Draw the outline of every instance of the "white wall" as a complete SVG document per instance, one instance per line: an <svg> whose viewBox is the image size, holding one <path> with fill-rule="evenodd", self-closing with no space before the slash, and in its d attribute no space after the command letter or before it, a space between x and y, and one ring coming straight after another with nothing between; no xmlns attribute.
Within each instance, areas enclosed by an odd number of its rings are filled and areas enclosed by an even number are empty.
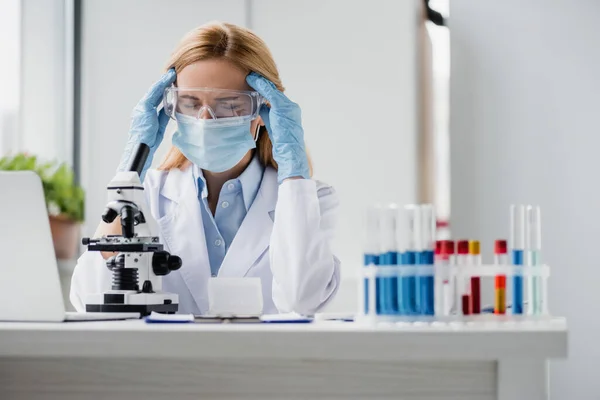
<svg viewBox="0 0 600 400"><path fill-rule="evenodd" d="M21 0L6 0L1 4L2 10L0 17L0 54L2 54L2 62L0 62L0 97L0 157L7 153L12 152L17 146L17 134L18 114L20 99L20 83L21 23Z"/></svg>
<svg viewBox="0 0 600 400"><path fill-rule="evenodd" d="M20 132L16 146L19 150L24 150L37 155L42 158L70 162L72 157L72 141L67 100L71 97L67 90L67 72L68 54L66 34L68 24L67 9L68 0L22 0L21 51L21 103L19 127Z"/></svg>
<svg viewBox="0 0 600 400"><path fill-rule="evenodd" d="M451 98L452 230L454 236L480 237L483 241L485 254L489 257L493 240L508 235L509 204L515 202L541 204L543 216L543 241L545 261L553 267L550 282L550 308L555 315L567 316L570 329L569 360L551 363L551 392L554 399L597 399L600 385L597 372L600 359L598 306L595 300L600 273L595 256L599 236L598 222L600 190L598 184L600 138L597 121L600 87L600 28L597 19L600 14L600 2L594 0L562 1L534 0L530 1L508 0L500 2L473 0L453 0L450 4L451 49L452 53Z"/></svg>
<svg viewBox="0 0 600 400"><path fill-rule="evenodd" d="M131 109L161 72L169 55L182 35L190 29L210 20L219 19L251 27L266 41L273 53L289 96L301 105L307 144L314 161L316 177L334 185L339 193L341 204L336 250L345 267L344 276L351 276L362 261L362 219L365 206L377 200L405 203L416 201L416 153L417 105L416 30L420 0L364 2L360 1L330 0L309 3L289 0L233 1L165 1L89 1L84 1L83 64L84 153L82 159L88 196L86 233L93 233L105 201L104 187L113 175L126 140ZM356 304L352 281L345 303L353 308Z"/></svg>

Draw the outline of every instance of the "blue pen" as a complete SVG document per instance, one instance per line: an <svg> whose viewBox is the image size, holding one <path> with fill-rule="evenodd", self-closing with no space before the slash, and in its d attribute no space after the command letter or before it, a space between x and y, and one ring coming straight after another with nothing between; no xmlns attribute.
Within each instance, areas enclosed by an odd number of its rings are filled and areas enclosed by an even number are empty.
<svg viewBox="0 0 600 400"><path fill-rule="evenodd" d="M429 204L425 204L420 207L420 216L419 220L420 224L418 248L419 252L417 260L417 264L431 266L434 264L435 235L433 206ZM430 274L426 275L422 275L417 278L417 312L421 315L426 315L430 316L434 315L434 276Z"/></svg>
<svg viewBox="0 0 600 400"><path fill-rule="evenodd" d="M510 209L511 217L511 230L510 243L512 258L512 264L516 266L523 265L525 222L525 211L523 205L511 205ZM512 313L515 315L523 314L523 277L520 271L515 271L513 278L513 298Z"/></svg>
<svg viewBox="0 0 600 400"><path fill-rule="evenodd" d="M397 226L398 207L394 204L390 204L387 208L383 209L381 213L380 226L380 250L379 265L382 267L389 267L390 272L398 265L398 253L396 236ZM381 314L388 315L396 315L399 313L397 296L398 292L397 286L398 278L392 273L388 273L387 276L380 278L379 283L378 297L380 304Z"/></svg>
<svg viewBox="0 0 600 400"><path fill-rule="evenodd" d="M379 227L381 210L381 206L377 204L367 209L364 245L364 267L379 265L379 237L380 231ZM369 295L369 278L364 278L364 314L367 315L370 313ZM379 306L375 304L375 311L379 311ZM375 294L375 299L377 299L377 294ZM377 288L377 280L375 285Z"/></svg>

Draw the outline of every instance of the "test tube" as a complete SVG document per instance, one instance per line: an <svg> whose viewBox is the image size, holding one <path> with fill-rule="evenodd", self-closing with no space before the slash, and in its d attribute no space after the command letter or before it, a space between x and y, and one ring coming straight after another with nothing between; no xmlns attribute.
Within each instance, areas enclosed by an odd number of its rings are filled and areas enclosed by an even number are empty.
<svg viewBox="0 0 600 400"><path fill-rule="evenodd" d="M512 253L512 265L519 266L523 265L523 255L525 242L524 238L525 224L525 213L524 206L520 205L511 205L510 209L511 217L511 228L510 245ZM523 314L523 280L522 273L516 269L513 276L513 298L512 313L516 315Z"/></svg>
<svg viewBox="0 0 600 400"><path fill-rule="evenodd" d="M410 204L405 206L399 212L400 216L398 224L398 239L400 243L399 248L402 253L400 260L400 264L406 267L405 270L410 270L416 263L417 246L416 239L419 231L418 227L419 223L419 210L417 205ZM401 315L410 316L416 314L416 279L413 273L409 274L405 272L401 272L398 284L398 291L399 311Z"/></svg>
<svg viewBox="0 0 600 400"><path fill-rule="evenodd" d="M456 301L457 307L460 307L463 315L468 315L471 313L470 306L471 306L469 284L470 283L468 278L464 276L464 272L460 268L468 265L469 251L469 240L459 240L457 243L457 251L456 260L457 270L456 287L455 291L456 295Z"/></svg>
<svg viewBox="0 0 600 400"><path fill-rule="evenodd" d="M434 261L441 257L441 252L443 240L436 240L435 242L435 246Z"/></svg>
<svg viewBox="0 0 600 400"><path fill-rule="evenodd" d="M418 264L430 266L434 266L434 237L435 233L433 228L435 223L433 208L432 204L425 204L420 207L420 233L419 237L420 241L418 246L419 250ZM417 309L420 315L434 315L434 276L425 274L418 277L417 282Z"/></svg>
<svg viewBox="0 0 600 400"><path fill-rule="evenodd" d="M471 276L470 280L471 298L471 314L481 314L481 278L478 276ZM473 266L481 266L482 263L481 258L480 246L480 242L476 240L470 240L469 243L469 252L470 264Z"/></svg>
<svg viewBox="0 0 600 400"><path fill-rule="evenodd" d="M365 225L364 250L364 266L367 267L375 266L379 265L379 249L380 219L381 207L379 204L375 204L367 209ZM370 298L377 299L377 293L370 293L369 289L370 285L370 279L366 277L364 279L364 314L366 315L376 313L378 308L375 304L371 304L369 300Z"/></svg>
<svg viewBox="0 0 600 400"><path fill-rule="evenodd" d="M454 283L450 272L450 268L454 263L455 242L451 240L443 240L441 248L441 258L444 260L446 268L444 270L442 285L442 314L446 316L450 315L454 307L453 306L454 292L453 294Z"/></svg>
<svg viewBox="0 0 600 400"><path fill-rule="evenodd" d="M500 239L495 241L494 250L494 265L509 265L508 257L507 242L508 241Z"/></svg>
<svg viewBox="0 0 600 400"><path fill-rule="evenodd" d="M495 297L494 314L506 314L506 275L502 274L498 274L495 278ZM494 248L494 265L509 265L508 261L507 246L506 240L496 240Z"/></svg>
<svg viewBox="0 0 600 400"><path fill-rule="evenodd" d="M457 245L456 250L457 254L456 255L456 261L457 265L468 265L469 253L469 241L467 240L460 240L455 244Z"/></svg>
<svg viewBox="0 0 600 400"><path fill-rule="evenodd" d="M542 293L543 289L542 280L539 274L539 268L533 268L534 267L541 265L541 214L540 207L527 206L527 211L526 238L527 254L527 265L532 267L532 274L528 279L528 308L529 314L535 315L542 314L543 310L542 301Z"/></svg>
<svg viewBox="0 0 600 400"><path fill-rule="evenodd" d="M435 241L435 252L434 259L435 271L434 282L435 286L434 299L434 312L436 316L443 316L444 303L443 292L443 285L446 278L445 276L448 270L449 259L442 253L443 241Z"/></svg>
<svg viewBox="0 0 600 400"><path fill-rule="evenodd" d="M387 207L382 209L380 223L380 246L379 264L382 268L386 267L393 268L397 265L397 259L398 253L396 235L396 220L398 213L398 208L396 204L391 204ZM378 278L380 287L378 294L382 314L389 315L394 315L398 313L397 286L397 278L392 273L388 273L386 276Z"/></svg>

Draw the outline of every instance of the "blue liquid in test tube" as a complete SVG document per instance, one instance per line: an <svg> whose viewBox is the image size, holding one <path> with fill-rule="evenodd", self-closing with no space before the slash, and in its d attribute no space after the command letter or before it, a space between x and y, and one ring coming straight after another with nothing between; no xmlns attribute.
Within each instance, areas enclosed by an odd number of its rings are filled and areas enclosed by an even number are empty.
<svg viewBox="0 0 600 400"><path fill-rule="evenodd" d="M399 212L398 230L397 234L401 253L399 257L399 264L407 267L403 273L401 268L401 275L398 280L398 305L399 315L408 316L416 315L417 311L417 283L414 273L409 274L405 271L417 264L417 251L416 240L418 232L419 207L416 205L407 205Z"/></svg>
<svg viewBox="0 0 600 400"><path fill-rule="evenodd" d="M401 315L416 315L416 280L415 276L405 276L400 278L399 287L400 292L399 297L400 304L399 305ZM408 250L402 253L401 264L405 266L414 266L416 263L416 251L412 250Z"/></svg>
<svg viewBox="0 0 600 400"><path fill-rule="evenodd" d="M381 314L390 315L395 315L399 313L397 296L398 292L398 278L394 276L388 276L380 278L380 283L378 295L381 306ZM397 253L390 251L380 255L379 266L386 267L394 268L397 264Z"/></svg>
<svg viewBox="0 0 600 400"><path fill-rule="evenodd" d="M418 247L419 251L417 259L417 263L421 265L425 265L429 266L434 264L435 234L435 222L433 206L429 204L425 204L420 207L420 223ZM435 308L434 303L434 275L425 275L417 277L417 310L420 315L424 315L433 316Z"/></svg>
<svg viewBox="0 0 600 400"><path fill-rule="evenodd" d="M395 273L395 268L398 263L398 253L396 236L398 209L395 204L391 204L386 208L382 210L380 222L380 252L379 265L383 268L388 267L387 275L379 279L380 290L378 292L378 297L381 308L381 314L388 315L396 315L399 313L398 302L398 279Z"/></svg>
<svg viewBox="0 0 600 400"><path fill-rule="evenodd" d="M525 209L523 205L511 205L510 209L511 219L511 230L510 243L513 265L523 265L523 257L525 242ZM516 270L513 279L513 300L512 313L516 315L523 314L524 307L523 300L523 276Z"/></svg>

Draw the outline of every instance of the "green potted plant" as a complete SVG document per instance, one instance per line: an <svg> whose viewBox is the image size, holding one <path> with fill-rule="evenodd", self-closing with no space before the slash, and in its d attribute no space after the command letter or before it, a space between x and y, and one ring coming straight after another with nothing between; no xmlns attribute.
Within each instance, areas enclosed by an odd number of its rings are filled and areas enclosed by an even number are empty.
<svg viewBox="0 0 600 400"><path fill-rule="evenodd" d="M19 153L15 155L0 158L0 170L11 171L34 171L41 177L51 228L55 252L58 259L71 259L75 257L79 238L79 229L84 217L84 211L85 195L83 189L75 183L73 171L67 164L54 161L50 162L40 162L35 155L31 155L24 153Z"/></svg>

